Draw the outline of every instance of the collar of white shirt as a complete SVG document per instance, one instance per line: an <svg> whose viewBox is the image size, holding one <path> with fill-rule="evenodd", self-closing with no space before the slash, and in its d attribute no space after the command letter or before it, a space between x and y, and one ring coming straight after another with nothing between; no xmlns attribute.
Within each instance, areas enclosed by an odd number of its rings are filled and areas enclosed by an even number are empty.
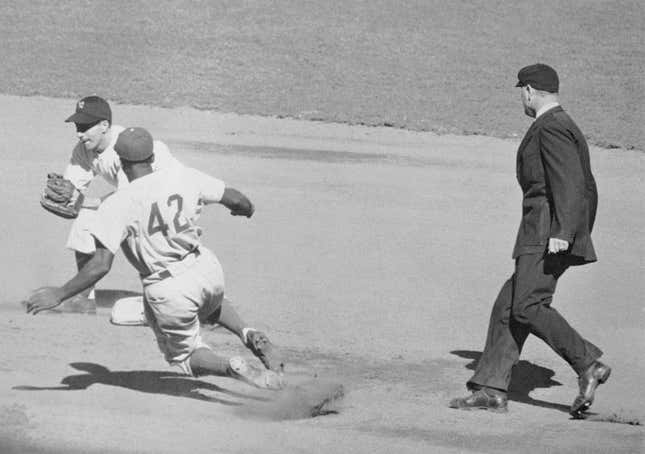
<svg viewBox="0 0 645 454"><path fill-rule="evenodd" d="M544 105L536 112L536 116L535 119L539 118L542 115L549 110L560 105L558 102L551 102Z"/></svg>

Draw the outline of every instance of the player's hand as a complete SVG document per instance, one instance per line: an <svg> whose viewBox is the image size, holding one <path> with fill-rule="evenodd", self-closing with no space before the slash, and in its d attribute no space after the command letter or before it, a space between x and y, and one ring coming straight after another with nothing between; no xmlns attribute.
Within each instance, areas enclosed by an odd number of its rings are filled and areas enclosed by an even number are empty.
<svg viewBox="0 0 645 454"><path fill-rule="evenodd" d="M48 310L58 306L62 303L62 297L60 288L54 287L41 287L31 294L26 302L26 309L27 313L31 313L34 315L44 310Z"/></svg>
<svg viewBox="0 0 645 454"><path fill-rule="evenodd" d="M549 238L548 252L551 254L556 254L560 252L567 251L569 247L569 243L568 241L556 238Z"/></svg>
<svg viewBox="0 0 645 454"><path fill-rule="evenodd" d="M255 210L254 206L251 202L248 208L239 210L233 209L229 213L233 216L244 216L248 218L250 218L253 214Z"/></svg>

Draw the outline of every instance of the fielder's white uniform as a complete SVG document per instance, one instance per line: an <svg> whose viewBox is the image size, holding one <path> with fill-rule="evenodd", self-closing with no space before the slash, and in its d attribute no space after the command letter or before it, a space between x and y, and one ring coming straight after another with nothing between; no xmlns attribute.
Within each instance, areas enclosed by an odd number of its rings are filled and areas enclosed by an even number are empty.
<svg viewBox="0 0 645 454"><path fill-rule="evenodd" d="M125 129L121 126L111 125L111 140L108 146L103 152L87 151L80 140L73 150L69 163L64 172L64 178L68 179L80 192L85 192L94 178L98 175L102 177L111 185L117 189L128 184L127 178L121 169L121 162L114 148L118 136ZM90 233L91 228L96 216L96 210L89 208L81 208L77 217L74 221L66 244L67 248L86 254L91 254L95 252L94 240ZM164 142L154 140L154 151L155 159L152 166L154 170L165 168L180 164L171 154Z"/></svg>
<svg viewBox="0 0 645 454"><path fill-rule="evenodd" d="M191 168L176 166L157 171L134 180L105 200L97 212L97 220L92 229L93 236L114 254L122 247L127 258L140 274L143 286L145 312L160 348L169 363L178 365L189 374L188 358L197 347L208 347L201 339L200 324L220 306L224 293L224 278L221 266L215 255L200 243L201 229L195 223L203 205L220 202L226 186L222 181Z"/></svg>

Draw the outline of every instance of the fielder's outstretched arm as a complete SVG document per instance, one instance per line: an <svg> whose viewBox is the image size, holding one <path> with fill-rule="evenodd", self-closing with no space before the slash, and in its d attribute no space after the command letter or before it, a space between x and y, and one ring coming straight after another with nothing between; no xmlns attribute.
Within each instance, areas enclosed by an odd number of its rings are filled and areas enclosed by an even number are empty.
<svg viewBox="0 0 645 454"><path fill-rule="evenodd" d="M81 269L75 276L61 287L42 287L33 292L29 297L26 303L27 312L34 315L44 310L52 309L59 305L65 300L79 293L95 284L108 273L111 268L114 258L114 254L107 249L96 239L96 251L92 257Z"/></svg>

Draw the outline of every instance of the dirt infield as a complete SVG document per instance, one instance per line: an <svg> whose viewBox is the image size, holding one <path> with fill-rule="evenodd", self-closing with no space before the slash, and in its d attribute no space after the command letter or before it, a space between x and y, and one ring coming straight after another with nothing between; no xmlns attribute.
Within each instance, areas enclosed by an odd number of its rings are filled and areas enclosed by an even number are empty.
<svg viewBox="0 0 645 454"><path fill-rule="evenodd" d="M416 130L512 137L522 134L528 125L518 109L514 78L519 67L539 61L548 62L560 71L563 102L594 144L644 149L645 106L633 99L643 90L645 6L641 0L542 0L539 5L526 1L502 0L452 1L435 0L313 1L308 0L246 1L230 0L214 2L182 0L104 1L69 0L0 3L0 92L21 95L42 95L74 98L96 91L113 101L136 104L195 107L220 111L375 125L388 125Z"/></svg>
<svg viewBox="0 0 645 454"><path fill-rule="evenodd" d="M643 91L645 8L640 0L546 0L540 3L505 0L323 1L138 1L0 2L0 173L3 255L0 261L0 332L4 354L0 369L0 453L239 453L244 454L327 453L633 453L645 451L645 416L639 392L645 372L644 223L645 106L635 96ZM228 379L183 377L164 362L147 327L115 327L107 321L114 298L140 292L139 280L121 255L99 287L97 315L49 314L28 317L19 303L36 286L64 283L75 269L72 254L62 248L70 225L39 208L38 197L47 172L62 171L75 140L72 127L63 123L78 97L96 92L112 102L116 124L146 127L182 161L217 176L248 194L258 209L251 220L240 220L215 207L203 214L204 243L218 254L226 273L227 295L246 320L267 332L288 353L289 393L265 394ZM577 391L576 376L542 342L530 337L514 373L508 415L461 412L446 408L450 398L461 394L481 352L492 300L512 269L511 248L519 219L521 194L515 181L515 149L528 124L514 86L517 68L538 61L550 63L560 71L563 103L595 145L590 153L601 196L594 237L599 263L566 272L553 303L582 334L601 347L614 373L599 390L588 420L572 421L567 410ZM224 354L244 354L238 340L219 329L206 331L204 339ZM322 417L306 418L311 401L331 395L338 397Z"/></svg>
<svg viewBox="0 0 645 454"><path fill-rule="evenodd" d="M572 421L566 412L578 388L572 371L540 342L530 338L515 373L509 415L470 413L447 409L448 399L462 392L483 344L490 305L504 278L512 271L511 245L519 215L520 194L514 181L514 150L518 142L481 137L466 137L203 112L114 105L115 117L124 124L146 124L155 135L166 140L181 161L217 175L248 193L258 208L251 222L242 222L215 208L203 214L204 242L218 253L227 275L227 293L245 318L267 332L289 353L292 377L307 382L341 383L347 394L331 414L313 419L289 419L304 401L296 394L265 406L265 396L227 379L186 379L164 364L148 328L115 327L108 323L108 307L100 306L98 315L24 315L18 302L33 287L63 282L75 267L70 253L62 248L69 224L43 211L37 203L37 192L47 171L61 169L74 139L71 127L62 123L75 100L2 96L4 133L0 138L2 179L2 212L13 214L3 222L4 257L0 264L3 294L0 303L0 335L6 348L0 372L0 451L11 453L145 453L172 452L307 453L350 452L359 453L484 452L633 453L643 449L643 413L637 394L645 369L640 347L645 344L642 267L643 208L642 153L591 149L601 200L595 236L600 262L571 272L561 281L555 303L581 332L604 349L606 361L615 368L611 380L599 389L590 420ZM137 277L120 256L111 274L100 284L101 293L139 291ZM206 332L206 340L225 353L243 353L236 339L219 330ZM497 195L494 199L472 197L483 192ZM30 128L38 118L38 135Z"/></svg>

